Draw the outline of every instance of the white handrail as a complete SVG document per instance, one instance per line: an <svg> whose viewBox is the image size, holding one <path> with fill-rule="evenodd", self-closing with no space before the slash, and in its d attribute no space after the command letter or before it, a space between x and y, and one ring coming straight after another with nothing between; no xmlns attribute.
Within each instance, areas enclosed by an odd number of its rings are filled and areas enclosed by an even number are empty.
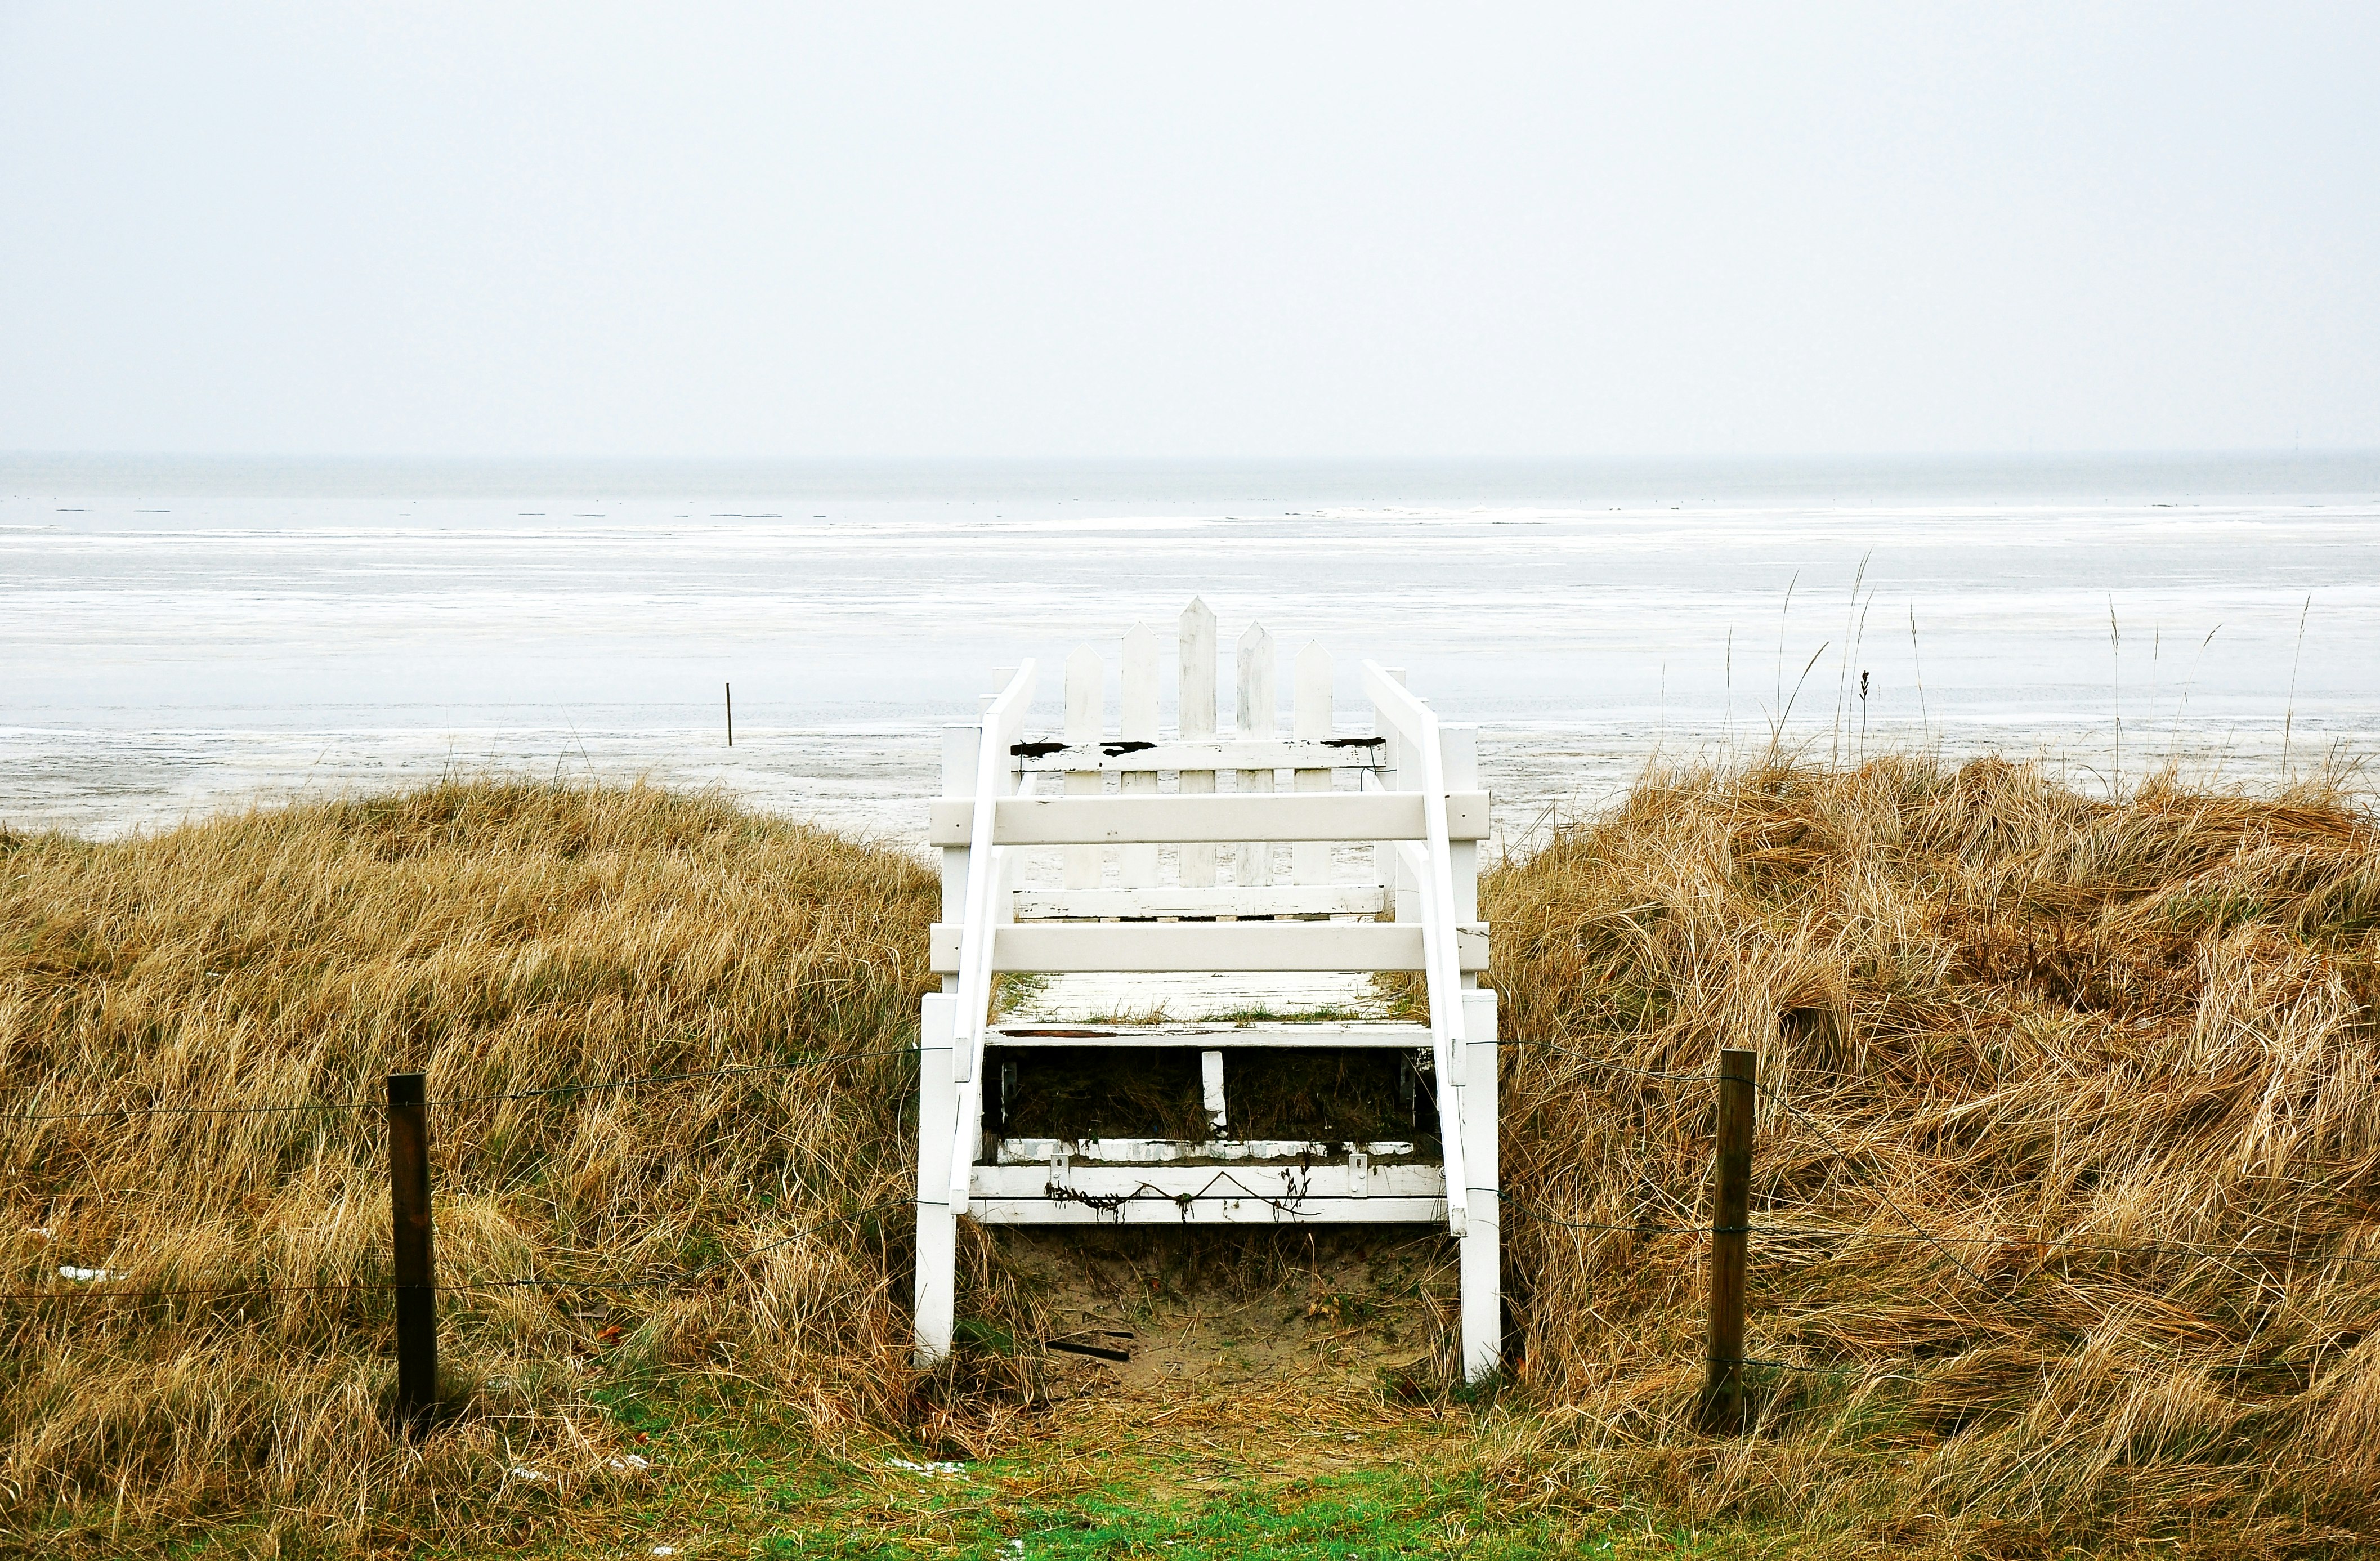
<svg viewBox="0 0 2380 1561"><path fill-rule="evenodd" d="M1467 1219L1467 1187L1461 1147L1462 1090L1465 1082L1466 1046L1463 1034L1444 761L1436 714L1373 661L1364 662L1366 687L1380 715L1394 724L1419 756L1427 847L1401 844L1397 851L1422 882L1425 980L1434 1051L1441 1083L1440 1109L1450 1225L1454 1235L1463 1235Z"/></svg>
<svg viewBox="0 0 2380 1561"><path fill-rule="evenodd" d="M953 1063L959 1087L950 1185L952 1208L965 1210L970 1199L973 1168L980 1144L982 1055L986 1045L993 961L994 911L1004 868L1003 854L994 844L995 805L1009 771L1010 749L1022 726L1036 680L1037 664L1028 659L984 712L978 758L974 817L971 824L967 896L962 929L958 1000L962 1033L953 1050Z"/></svg>

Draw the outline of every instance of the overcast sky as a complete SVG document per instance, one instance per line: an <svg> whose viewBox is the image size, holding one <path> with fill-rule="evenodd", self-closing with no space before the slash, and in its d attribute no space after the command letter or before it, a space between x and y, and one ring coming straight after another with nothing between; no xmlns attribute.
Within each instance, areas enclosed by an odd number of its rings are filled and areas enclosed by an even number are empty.
<svg viewBox="0 0 2380 1561"><path fill-rule="evenodd" d="M1427 456L2380 445L2380 6L112 6L0 2L0 449L702 456Z"/></svg>

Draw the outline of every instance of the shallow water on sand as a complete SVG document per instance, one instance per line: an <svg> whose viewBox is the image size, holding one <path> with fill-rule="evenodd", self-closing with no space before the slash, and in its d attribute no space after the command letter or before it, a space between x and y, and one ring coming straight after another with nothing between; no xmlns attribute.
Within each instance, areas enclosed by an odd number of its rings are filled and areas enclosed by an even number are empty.
<svg viewBox="0 0 2380 1561"><path fill-rule="evenodd" d="M1135 620L1170 627L1194 591L1216 609L1225 643L1260 619L1285 658L1318 638L1339 657L1342 720L1360 725L1359 660L1402 665L1447 719L1474 720L1507 832L1607 797L1650 756L1781 742L1824 758L1894 743L2050 756L2089 784L2140 775L2169 756L2235 780L2362 756L2380 734L2380 458L2334 457L1518 466L625 467L0 459L0 822L109 835L266 796L330 794L490 768L720 785L767 808L915 841L939 758L938 724L968 716L994 665L1042 659L1040 728L1058 724L1056 662L1077 642L1112 643ZM734 683L737 745L725 746L721 685Z"/></svg>

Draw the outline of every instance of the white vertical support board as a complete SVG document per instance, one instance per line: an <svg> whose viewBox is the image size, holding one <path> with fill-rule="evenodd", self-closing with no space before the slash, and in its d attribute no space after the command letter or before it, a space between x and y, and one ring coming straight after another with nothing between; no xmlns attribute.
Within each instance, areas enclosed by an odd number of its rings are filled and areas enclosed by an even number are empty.
<svg viewBox="0 0 2380 1561"><path fill-rule="evenodd" d="M1211 1049L1201 1052L1201 1071L1203 1105L1216 1135L1221 1137L1227 1127L1227 1110L1224 1089L1224 1059L1221 1050Z"/></svg>
<svg viewBox="0 0 2380 1561"><path fill-rule="evenodd" d="M928 994L921 1001L919 1045L920 1081L917 1213L917 1252L913 1302L915 1360L920 1367L930 1367L949 1356L953 1330L955 1213L950 1202L950 1165L956 1131L957 1089L950 1059L957 1030L957 998L949 994Z"/></svg>
<svg viewBox="0 0 2380 1561"><path fill-rule="evenodd" d="M1277 704L1275 695L1275 660L1271 637L1261 624L1251 624L1237 643L1237 732L1242 738L1273 739L1277 734ZM1264 886L1272 883L1269 842L1243 842L1235 846L1235 883L1241 887ZM1275 774L1269 769L1237 771L1239 791L1269 793L1275 790Z"/></svg>
<svg viewBox="0 0 2380 1561"><path fill-rule="evenodd" d="M1156 633L1146 624L1135 624L1123 639L1122 692L1119 735L1123 741L1154 744L1159 736L1159 655ZM1122 846L1119 853L1120 885L1125 889L1155 887L1158 881L1158 847L1151 842ZM1156 794L1160 781L1155 771L1127 772L1120 777L1120 789L1123 794Z"/></svg>
<svg viewBox="0 0 2380 1561"><path fill-rule="evenodd" d="M1215 616L1201 599L1194 597L1181 616L1179 629L1177 727L1184 741L1203 741L1215 736L1217 644ZM1217 850L1211 843L1185 844L1179 848L1178 882L1184 888L1210 888L1216 884ZM1214 771L1180 771L1179 791L1182 794L1210 794L1217 789Z"/></svg>
<svg viewBox="0 0 2380 1561"><path fill-rule="evenodd" d="M1459 1254L1462 1350L1465 1380L1476 1382L1501 1366L1500 1239L1500 1171L1499 1156L1498 996L1491 990L1473 990L1461 994L1467 1061L1462 1116L1464 1174L1470 1195Z"/></svg>
<svg viewBox="0 0 2380 1561"><path fill-rule="evenodd" d="M1064 738L1069 744L1096 744L1103 737L1104 669L1099 651L1087 644L1071 652L1065 663L1064 689L1065 708ZM1064 848L1063 884L1066 889L1094 889L1100 883L1103 848L1093 845L1076 845ZM1099 795L1104 791L1104 777L1098 771L1067 771L1064 787L1066 795Z"/></svg>
<svg viewBox="0 0 2380 1561"><path fill-rule="evenodd" d="M1449 792L1465 792L1477 789L1476 726L1441 723L1439 728L1444 772ZM1450 842L1450 852L1455 918L1465 925L1479 920L1477 889L1478 869L1478 841L1466 840ZM1463 975L1464 986L1476 986L1478 978L1475 973Z"/></svg>
<svg viewBox="0 0 2380 1561"><path fill-rule="evenodd" d="M959 799L972 794L978 759L980 727L967 725L948 725L943 728L941 795ZM963 918L965 905L969 852L965 846L947 846L941 851L941 920L953 923ZM955 974L943 977L943 991L954 991L958 983Z"/></svg>
<svg viewBox="0 0 2380 1561"><path fill-rule="evenodd" d="M1333 734L1332 685L1333 672L1330 656L1318 640L1300 651L1293 665L1293 736L1299 741L1323 742ZM1328 842L1296 842L1292 849L1292 883L1303 885L1328 883L1330 877L1331 845ZM1293 770L1293 789L1299 793L1329 793L1332 784L1332 773L1329 768Z"/></svg>

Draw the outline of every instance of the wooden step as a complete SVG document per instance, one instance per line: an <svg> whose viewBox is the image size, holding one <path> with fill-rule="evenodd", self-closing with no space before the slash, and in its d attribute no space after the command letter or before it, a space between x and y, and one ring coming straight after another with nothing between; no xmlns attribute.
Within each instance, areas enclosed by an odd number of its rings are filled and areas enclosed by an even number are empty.
<svg viewBox="0 0 2380 1561"><path fill-rule="evenodd" d="M1352 1151L1363 1153L1372 1163L1411 1161L1419 1152L1417 1143L1408 1140L1328 1143L1305 1140L1220 1140L1195 1141L1155 1138L1108 1138L1079 1141L1013 1136L999 1139L990 1163L1003 1166L1038 1166L1047 1168L1062 1154L1069 1167L1174 1165L1190 1163L1317 1164L1342 1159Z"/></svg>
<svg viewBox="0 0 2380 1561"><path fill-rule="evenodd" d="M970 1215L987 1224L1164 1224L1442 1223L1447 1219L1444 1168L1430 1163L1372 1163L1357 1170L1343 1161L1305 1166L1068 1166L1059 1172L1049 1165L977 1165L970 1173Z"/></svg>
<svg viewBox="0 0 2380 1561"><path fill-rule="evenodd" d="M993 845L1422 841L1427 838L1422 797L1417 793L1280 793L1012 797L995 801ZM929 843L961 848L971 845L975 804L972 798L935 800L929 806ZM1450 840L1476 841L1489 835L1488 797L1485 792L1462 792L1446 796Z"/></svg>
<svg viewBox="0 0 2380 1561"><path fill-rule="evenodd" d="M1415 1023L1353 1022L1287 1022L1235 1023L1212 1022L1135 1025L1080 1025L1041 1023L994 1025L986 1039L989 1046L1016 1047L1092 1047L1209 1049L1225 1047L1429 1049L1433 1042L1427 1025Z"/></svg>
<svg viewBox="0 0 2380 1561"><path fill-rule="evenodd" d="M1181 888L1175 887L1066 889L1015 889L1013 911L1018 920L1051 919L1244 918L1345 914L1378 915L1388 909L1386 891L1378 885Z"/></svg>
<svg viewBox="0 0 2380 1561"><path fill-rule="evenodd" d="M1114 739L1073 744L1023 743L1012 744L1012 771L1125 772L1359 768L1378 770L1386 765L1387 740L1378 735L1316 740L1224 738L1135 742Z"/></svg>
<svg viewBox="0 0 2380 1561"><path fill-rule="evenodd" d="M1352 922L1155 922L1004 924L992 928L993 972L1056 973L1275 972L1414 972L1423 969L1424 936L1418 924ZM935 924L930 936L930 970L950 975L959 972L963 929L954 924ZM1488 928L1475 923L1458 930L1458 968L1467 974L1488 968Z"/></svg>

